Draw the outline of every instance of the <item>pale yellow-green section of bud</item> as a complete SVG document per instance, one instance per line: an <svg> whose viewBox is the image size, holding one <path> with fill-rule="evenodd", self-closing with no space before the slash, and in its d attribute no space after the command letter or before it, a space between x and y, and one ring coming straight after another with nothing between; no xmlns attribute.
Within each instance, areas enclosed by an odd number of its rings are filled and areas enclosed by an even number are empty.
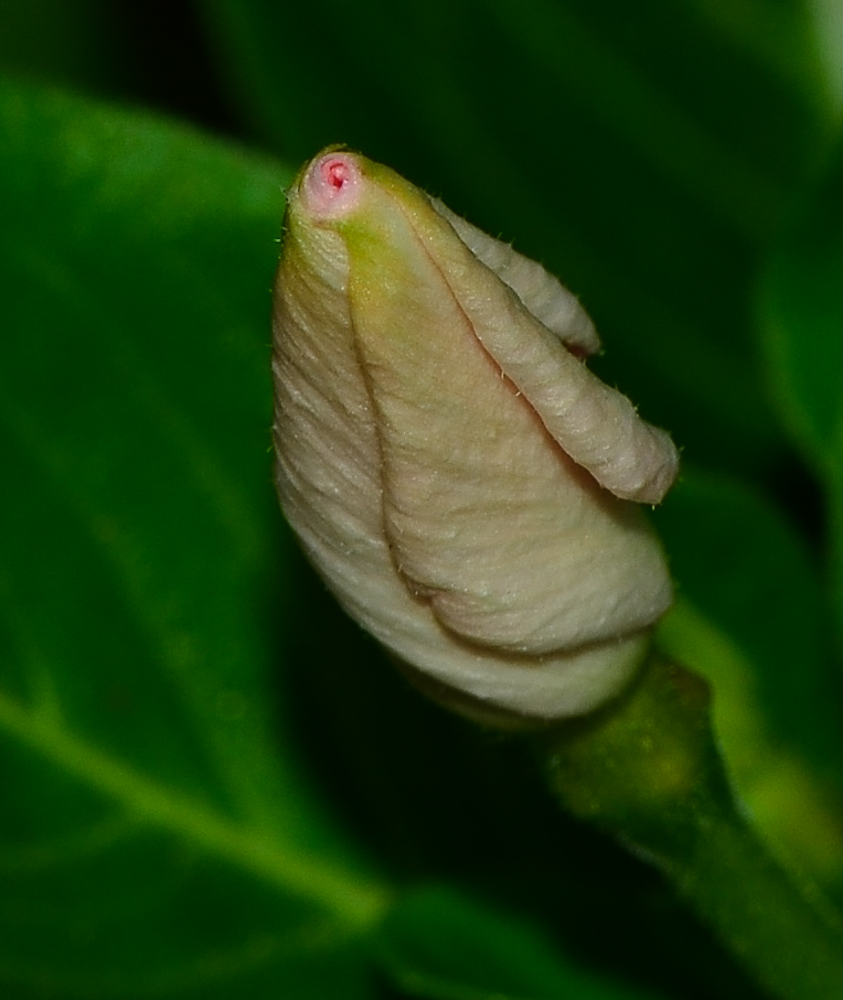
<svg viewBox="0 0 843 1000"><path fill-rule="evenodd" d="M460 220L390 170L351 153L327 152L308 164L290 191L285 242L276 291L276 443L282 507L313 561L349 612L416 670L491 705L531 717L548 718L580 714L606 701L624 686L640 661L648 629L669 605L671 589L660 547L638 508L623 497L657 503L675 475L676 454L667 436L641 421L627 400L595 379L580 357L599 346L592 325L574 297L538 266Z"/></svg>

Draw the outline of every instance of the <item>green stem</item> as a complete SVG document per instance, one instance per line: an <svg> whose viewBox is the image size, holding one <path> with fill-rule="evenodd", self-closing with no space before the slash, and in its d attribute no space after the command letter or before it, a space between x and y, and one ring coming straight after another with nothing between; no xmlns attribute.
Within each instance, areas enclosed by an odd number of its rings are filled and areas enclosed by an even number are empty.
<svg viewBox="0 0 843 1000"><path fill-rule="evenodd" d="M699 841L695 853L670 873L678 889L773 995L801 1000L843 998L843 939L838 929L819 912L807 893L794 884L763 848L748 825L733 817L722 817L714 821Z"/></svg>
<svg viewBox="0 0 843 1000"><path fill-rule="evenodd" d="M672 664L654 659L635 688L621 702L592 719L566 724L540 736L553 789L570 811L622 839L653 859L684 897L771 994L784 1000L840 1000L843 996L843 927L821 898L797 882L778 865L736 805L711 733L708 688L700 678Z"/></svg>

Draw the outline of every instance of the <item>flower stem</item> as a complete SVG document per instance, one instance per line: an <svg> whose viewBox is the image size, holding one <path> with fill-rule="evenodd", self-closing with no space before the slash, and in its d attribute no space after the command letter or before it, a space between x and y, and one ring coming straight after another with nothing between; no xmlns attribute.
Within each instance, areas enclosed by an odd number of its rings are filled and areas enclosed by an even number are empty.
<svg viewBox="0 0 843 1000"><path fill-rule="evenodd" d="M553 789L569 811L620 838L657 864L678 891L769 992L782 1000L839 1000L843 995L843 927L826 902L779 867L735 802L714 741L709 718L709 692L704 680L676 665L654 657L634 689L618 703L590 719L560 725L539 737Z"/></svg>

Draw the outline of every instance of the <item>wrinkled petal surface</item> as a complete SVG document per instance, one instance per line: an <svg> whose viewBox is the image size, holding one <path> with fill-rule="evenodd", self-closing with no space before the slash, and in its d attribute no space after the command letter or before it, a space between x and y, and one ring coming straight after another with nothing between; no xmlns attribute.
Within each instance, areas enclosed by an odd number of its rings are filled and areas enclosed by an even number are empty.
<svg viewBox="0 0 843 1000"><path fill-rule="evenodd" d="M648 629L670 604L671 588L660 546L633 500L658 503L676 474L676 452L667 435L642 421L627 399L592 376L581 357L600 346L591 323L574 296L536 264L475 229L386 168L351 153L327 151L306 166L289 193L286 233L275 298L276 441L279 491L284 511L316 566L349 612L417 671L483 702L534 718L560 717L588 711L622 690L640 662Z"/></svg>

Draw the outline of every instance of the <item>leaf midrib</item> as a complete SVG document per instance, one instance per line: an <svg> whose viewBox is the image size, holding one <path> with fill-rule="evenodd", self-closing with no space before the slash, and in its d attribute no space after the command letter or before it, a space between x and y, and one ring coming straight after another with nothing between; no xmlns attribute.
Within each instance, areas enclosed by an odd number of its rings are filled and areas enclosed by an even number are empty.
<svg viewBox="0 0 843 1000"><path fill-rule="evenodd" d="M299 896L328 911L340 923L358 931L368 929L381 919L390 903L388 887L334 865L258 829L247 827L222 815L204 803L162 783L121 762L69 730L55 711L32 709L0 691L0 729L66 772L155 828L166 831L288 893Z"/></svg>

